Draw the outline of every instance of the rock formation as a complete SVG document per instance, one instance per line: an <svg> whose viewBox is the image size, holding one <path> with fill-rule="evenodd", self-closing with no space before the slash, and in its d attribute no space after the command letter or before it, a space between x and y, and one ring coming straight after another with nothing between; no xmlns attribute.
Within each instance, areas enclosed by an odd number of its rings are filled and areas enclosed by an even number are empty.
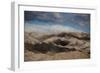
<svg viewBox="0 0 100 73"><path fill-rule="evenodd" d="M25 47L24 45L25 50L30 51L37 54L39 53L46 54L49 52L54 53L60 53L65 52L67 53L73 51L78 51L86 54L86 56L87 54L89 58L90 54L90 34L81 32L64 32L56 34L51 34L43 35L42 33L41 37L39 34L39 36L34 34L33 32L31 33L26 33L25 31L24 40L25 40L24 43Z"/></svg>

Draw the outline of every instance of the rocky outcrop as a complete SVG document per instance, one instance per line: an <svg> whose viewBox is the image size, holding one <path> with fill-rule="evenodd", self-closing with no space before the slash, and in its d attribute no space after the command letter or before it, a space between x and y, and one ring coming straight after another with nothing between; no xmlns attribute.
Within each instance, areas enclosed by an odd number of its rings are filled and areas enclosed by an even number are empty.
<svg viewBox="0 0 100 73"><path fill-rule="evenodd" d="M25 42L24 46L25 44L25 49L38 53L42 53L53 52L57 53L58 52L66 52L78 50L77 51L83 52L83 51L87 53L90 53L90 35L88 33L78 32L61 32L63 33L56 34L44 35L39 37L38 35L32 35L34 34L33 32L31 37L31 33L25 33L25 39L24 44Z"/></svg>
<svg viewBox="0 0 100 73"><path fill-rule="evenodd" d="M66 32L51 34L30 32L25 32L24 35L24 49L25 47L24 54L24 61L34 61L49 60L56 60L71 59L83 59L90 58L90 34L81 32Z"/></svg>

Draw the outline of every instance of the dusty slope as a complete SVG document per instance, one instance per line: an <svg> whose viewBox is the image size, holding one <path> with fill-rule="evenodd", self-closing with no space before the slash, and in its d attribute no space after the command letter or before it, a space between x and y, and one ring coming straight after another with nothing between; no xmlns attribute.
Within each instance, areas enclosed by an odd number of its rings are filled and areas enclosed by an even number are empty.
<svg viewBox="0 0 100 73"><path fill-rule="evenodd" d="M70 59L78 59L89 58L90 56L90 35L88 33L78 32L65 32L53 34L43 34L31 32L30 33L26 32L25 33L24 37L25 41L24 40L25 47L24 45L25 49L24 60L27 61L33 61L48 60L55 60Z"/></svg>

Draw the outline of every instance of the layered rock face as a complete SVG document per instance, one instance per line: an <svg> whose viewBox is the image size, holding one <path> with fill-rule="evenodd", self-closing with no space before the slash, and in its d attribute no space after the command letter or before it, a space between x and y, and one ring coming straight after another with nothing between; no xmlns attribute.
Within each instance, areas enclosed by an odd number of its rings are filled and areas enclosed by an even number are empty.
<svg viewBox="0 0 100 73"><path fill-rule="evenodd" d="M24 60L27 61L32 61L47 60L56 60L61 59L59 60L68 59L77 59L90 58L90 34L81 32L65 32L53 34L39 34L32 32L28 33L30 32L25 32L24 39L24 46L25 50L24 55Z"/></svg>

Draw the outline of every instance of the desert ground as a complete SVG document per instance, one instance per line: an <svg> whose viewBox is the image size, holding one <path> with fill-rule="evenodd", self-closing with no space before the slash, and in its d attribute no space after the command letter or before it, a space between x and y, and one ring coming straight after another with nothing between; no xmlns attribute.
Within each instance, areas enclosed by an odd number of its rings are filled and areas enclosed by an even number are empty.
<svg viewBox="0 0 100 73"><path fill-rule="evenodd" d="M90 35L89 33L81 32L62 32L49 34L45 33L28 32L27 32L24 32L24 60L25 62L30 61L38 61L53 60L63 60L78 59L89 59L90 57Z"/></svg>

